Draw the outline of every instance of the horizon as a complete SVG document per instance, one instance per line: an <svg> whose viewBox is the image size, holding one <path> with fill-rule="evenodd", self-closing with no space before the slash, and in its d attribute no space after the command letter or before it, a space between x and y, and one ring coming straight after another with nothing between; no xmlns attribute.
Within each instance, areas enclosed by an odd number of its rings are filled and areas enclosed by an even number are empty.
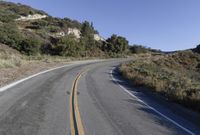
<svg viewBox="0 0 200 135"><path fill-rule="evenodd" d="M87 0L87 2L79 1L80 0L72 1L66 1L62 0L55 2L56 1L47 2L36 0L32 1L20 0L7 0L10 2L19 3L27 5L37 9L42 10L54 17L58 17L63 18L65 17L82 22L86 20L93 23L95 28L100 34L102 36L107 39L109 37L113 34L115 34L126 37L130 45L136 44L145 46L149 47L153 49L159 49L163 51L170 51L183 50L193 48L197 46L200 42L199 36L200 34L200 20L198 17L200 14L198 7L200 1L195 0L192 2L179 0L175 1L171 0L163 2L157 0L153 0L153 3L146 0L123 1L97 1Z"/></svg>

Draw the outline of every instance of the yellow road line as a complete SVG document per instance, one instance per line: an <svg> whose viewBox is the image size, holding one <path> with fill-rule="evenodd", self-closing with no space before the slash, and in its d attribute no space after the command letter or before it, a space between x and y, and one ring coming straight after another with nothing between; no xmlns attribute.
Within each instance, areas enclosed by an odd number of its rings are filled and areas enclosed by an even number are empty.
<svg viewBox="0 0 200 135"><path fill-rule="evenodd" d="M73 115L74 115L72 102L73 98L72 99L73 96L73 92L74 82L73 80L72 88L70 96L70 123L71 131L71 135L77 135L75 133L74 122Z"/></svg>
<svg viewBox="0 0 200 135"><path fill-rule="evenodd" d="M85 135L85 134L81 118L80 111L78 107L77 91L77 85L80 78L85 72L84 70L83 72L79 73L76 77L74 81L73 80L72 88L70 96L70 121L71 131L71 135Z"/></svg>

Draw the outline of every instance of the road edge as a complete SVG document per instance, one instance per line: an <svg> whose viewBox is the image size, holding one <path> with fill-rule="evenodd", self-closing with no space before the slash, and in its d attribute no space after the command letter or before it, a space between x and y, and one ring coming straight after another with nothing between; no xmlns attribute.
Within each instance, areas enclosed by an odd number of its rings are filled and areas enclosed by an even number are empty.
<svg viewBox="0 0 200 135"><path fill-rule="evenodd" d="M71 66L84 63L91 63L100 61L104 61L99 59L98 59L96 60L89 60L79 61L69 62L69 63L62 66L56 67L51 69L45 70L35 74L29 76L19 80L13 82L9 84L2 87L0 87L0 93L9 89L10 88L11 88L23 82L33 78L39 75L41 75L55 70Z"/></svg>
<svg viewBox="0 0 200 135"><path fill-rule="evenodd" d="M136 99L136 100L144 105L153 111L167 120L183 130L184 131L190 134L191 135L196 135L195 133L188 129L184 127L172 119L158 111L158 110L149 105L145 102L132 93L123 86L122 85L118 83L117 79L113 76L113 72L116 68L117 67L113 67L110 71L110 76L113 81L122 89L128 94L132 97Z"/></svg>

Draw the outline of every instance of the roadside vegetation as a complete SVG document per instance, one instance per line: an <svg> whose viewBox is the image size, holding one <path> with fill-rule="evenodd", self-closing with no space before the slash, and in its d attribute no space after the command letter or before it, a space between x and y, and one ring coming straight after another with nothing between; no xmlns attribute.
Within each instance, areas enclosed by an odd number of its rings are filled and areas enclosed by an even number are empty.
<svg viewBox="0 0 200 135"><path fill-rule="evenodd" d="M8 46L1 44L0 45L0 69L3 68L10 68L14 67L18 66L17 67L22 65L24 63L21 57L21 56L18 51L15 50L8 47Z"/></svg>
<svg viewBox="0 0 200 135"><path fill-rule="evenodd" d="M162 53L162 51L160 50L152 49L148 47L146 47L142 45L139 45L136 44L129 46L129 52L132 54L140 54L155 53Z"/></svg>
<svg viewBox="0 0 200 135"><path fill-rule="evenodd" d="M58 56L42 55L29 56L21 54L20 52L16 50L11 48L6 45L0 43L0 71L1 69L14 68L18 68L22 67L31 63L47 63L66 62L71 61L76 58L70 57L66 57L68 58ZM77 59L75 60L80 60L78 59Z"/></svg>
<svg viewBox="0 0 200 135"><path fill-rule="evenodd" d="M22 54L18 51L6 45L0 43L0 87L4 85L14 81L25 77L39 72L45 70L55 67L64 65L74 60L81 60L86 58L63 57L59 56L43 55L30 55L30 56Z"/></svg>
<svg viewBox="0 0 200 135"><path fill-rule="evenodd" d="M161 94L173 101L181 104L187 107L195 110L200 111L200 56L199 45L194 52L192 50L182 51L171 54L155 56L151 55L143 56L143 58L137 59L131 62L121 65L120 70L123 76L131 81L134 85L139 86L144 86Z"/></svg>

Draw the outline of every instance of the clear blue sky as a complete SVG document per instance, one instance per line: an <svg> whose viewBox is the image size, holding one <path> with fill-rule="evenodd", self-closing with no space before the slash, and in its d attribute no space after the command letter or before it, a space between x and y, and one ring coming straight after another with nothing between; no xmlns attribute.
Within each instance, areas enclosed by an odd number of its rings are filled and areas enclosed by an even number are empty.
<svg viewBox="0 0 200 135"><path fill-rule="evenodd" d="M29 5L35 8L40 9L45 11L49 14L53 16L60 17L67 17L81 21L87 20L93 22L95 27L100 33L103 37L107 38L114 33L119 35L124 36L129 40L130 44L141 44L153 48L165 50L165 51L185 49L194 47L198 44L200 44L200 0L8 0L11 1Z"/></svg>

